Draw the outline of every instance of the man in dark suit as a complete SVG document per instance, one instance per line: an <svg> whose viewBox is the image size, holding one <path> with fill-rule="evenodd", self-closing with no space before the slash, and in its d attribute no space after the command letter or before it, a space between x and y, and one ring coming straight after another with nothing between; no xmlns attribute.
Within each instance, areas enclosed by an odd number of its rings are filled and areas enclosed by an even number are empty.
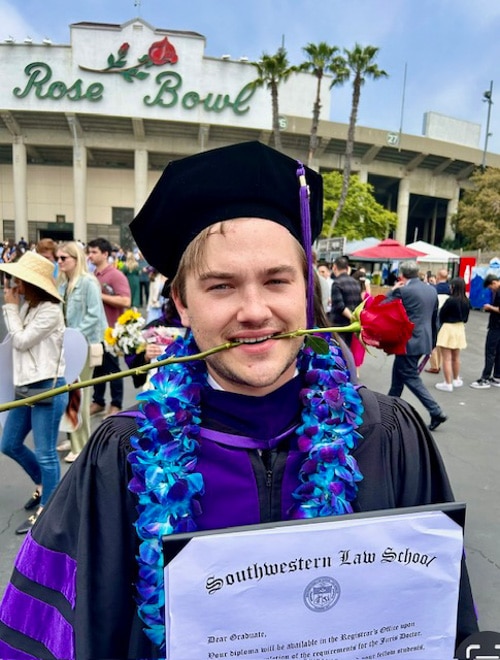
<svg viewBox="0 0 500 660"><path fill-rule="evenodd" d="M394 360L391 385L389 395L400 397L405 386L419 399L425 408L429 411L431 418L429 429L433 431L447 419L439 405L430 394L421 379L418 365L422 356L430 354L435 345L437 332L438 297L435 287L428 285L420 280L417 262L408 261L400 263L398 281L392 290L387 296L388 299L401 299L410 320L415 324L412 336L407 345L407 351L405 355L396 355Z"/></svg>

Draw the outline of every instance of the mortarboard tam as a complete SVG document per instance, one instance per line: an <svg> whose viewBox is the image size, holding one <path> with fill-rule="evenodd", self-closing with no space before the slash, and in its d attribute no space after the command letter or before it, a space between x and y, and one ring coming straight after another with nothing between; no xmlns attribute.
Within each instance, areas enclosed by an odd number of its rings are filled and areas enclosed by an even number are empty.
<svg viewBox="0 0 500 660"><path fill-rule="evenodd" d="M323 221L322 176L297 161L259 142L246 142L197 154L169 163L144 205L130 225L135 241L147 262L170 279L174 277L183 253L190 242L205 228L220 221L241 217L254 217L268 219L285 226L307 251L321 230ZM302 224L300 186L297 172L300 165L309 188L310 228L305 235L309 245L305 245Z"/></svg>

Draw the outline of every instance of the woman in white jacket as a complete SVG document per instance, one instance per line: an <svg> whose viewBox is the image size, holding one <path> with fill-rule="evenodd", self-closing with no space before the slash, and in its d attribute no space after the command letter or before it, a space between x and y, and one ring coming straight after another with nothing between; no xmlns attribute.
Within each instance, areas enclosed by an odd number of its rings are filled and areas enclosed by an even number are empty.
<svg viewBox="0 0 500 660"><path fill-rule="evenodd" d="M35 252L27 252L15 263L1 264L0 269L11 276L11 280L5 279L3 311L7 329L12 338L13 354L13 380L17 390L23 390L23 394L16 393L16 398L33 395L44 389L50 389L64 385L65 361L63 342L65 326L60 296L53 280L53 263ZM35 509L34 514L15 530L19 534L26 533L32 526L60 480L60 465L56 449L60 421L68 400L66 392L29 406L22 406L10 409L5 424L0 447L2 452L13 459L24 469L35 485L35 492L25 505L25 509ZM24 444L26 438L31 431L33 435L34 452Z"/></svg>

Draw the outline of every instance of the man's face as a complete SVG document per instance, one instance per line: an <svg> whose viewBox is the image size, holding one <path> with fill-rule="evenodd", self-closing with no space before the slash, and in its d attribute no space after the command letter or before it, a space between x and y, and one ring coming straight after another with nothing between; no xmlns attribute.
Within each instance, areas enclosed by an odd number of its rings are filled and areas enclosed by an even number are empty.
<svg viewBox="0 0 500 660"><path fill-rule="evenodd" d="M102 252L99 248L95 247L88 247L88 256L90 261L98 268L104 266L102 265L107 265L108 252Z"/></svg>
<svg viewBox="0 0 500 660"><path fill-rule="evenodd" d="M272 221L250 218L226 222L224 234L214 233L208 237L205 252L205 262L198 273L192 271L187 274L185 292L185 307L176 295L174 299L184 325L191 328L198 346L202 351L230 341L243 341L243 345L211 355L207 360L208 371L225 390L237 393L261 396L276 389L293 377L297 353L302 343L301 338L276 340L270 338L275 334L306 327L306 290L301 257L298 243L285 228Z"/></svg>
<svg viewBox="0 0 500 660"><path fill-rule="evenodd" d="M488 288L494 293L496 293L497 290L500 289L500 280L493 280L489 286Z"/></svg>
<svg viewBox="0 0 500 660"><path fill-rule="evenodd" d="M327 266L323 265L320 265L318 268L318 272L323 278L328 279L330 278L330 272Z"/></svg>

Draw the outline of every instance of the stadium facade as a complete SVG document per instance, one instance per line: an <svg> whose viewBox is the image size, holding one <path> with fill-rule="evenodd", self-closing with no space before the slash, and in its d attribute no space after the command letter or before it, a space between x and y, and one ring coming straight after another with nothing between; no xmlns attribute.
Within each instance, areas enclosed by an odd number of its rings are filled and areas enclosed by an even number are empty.
<svg viewBox="0 0 500 660"><path fill-rule="evenodd" d="M270 94L266 88L252 89L257 70L244 58L205 56L205 36L193 32L156 29L138 17L121 25L82 22L70 25L70 45L56 45L46 39L41 43L6 41L0 44L2 66L0 112L0 229L3 239L75 238L84 242L100 235L122 245L129 241L128 224L142 204L167 163L173 159L236 142L256 139L270 145L272 120ZM483 153L479 148L428 137L403 134L357 126L353 170L373 185L378 201L398 214L397 239L404 243L419 239L438 244L453 235L450 221L472 171L482 163ZM279 90L282 149L291 156L306 161L317 80L312 74L296 73ZM330 95L324 83L318 147L313 166L323 172L343 168L347 125L330 121ZM500 167L500 156L488 153L488 164Z"/></svg>

